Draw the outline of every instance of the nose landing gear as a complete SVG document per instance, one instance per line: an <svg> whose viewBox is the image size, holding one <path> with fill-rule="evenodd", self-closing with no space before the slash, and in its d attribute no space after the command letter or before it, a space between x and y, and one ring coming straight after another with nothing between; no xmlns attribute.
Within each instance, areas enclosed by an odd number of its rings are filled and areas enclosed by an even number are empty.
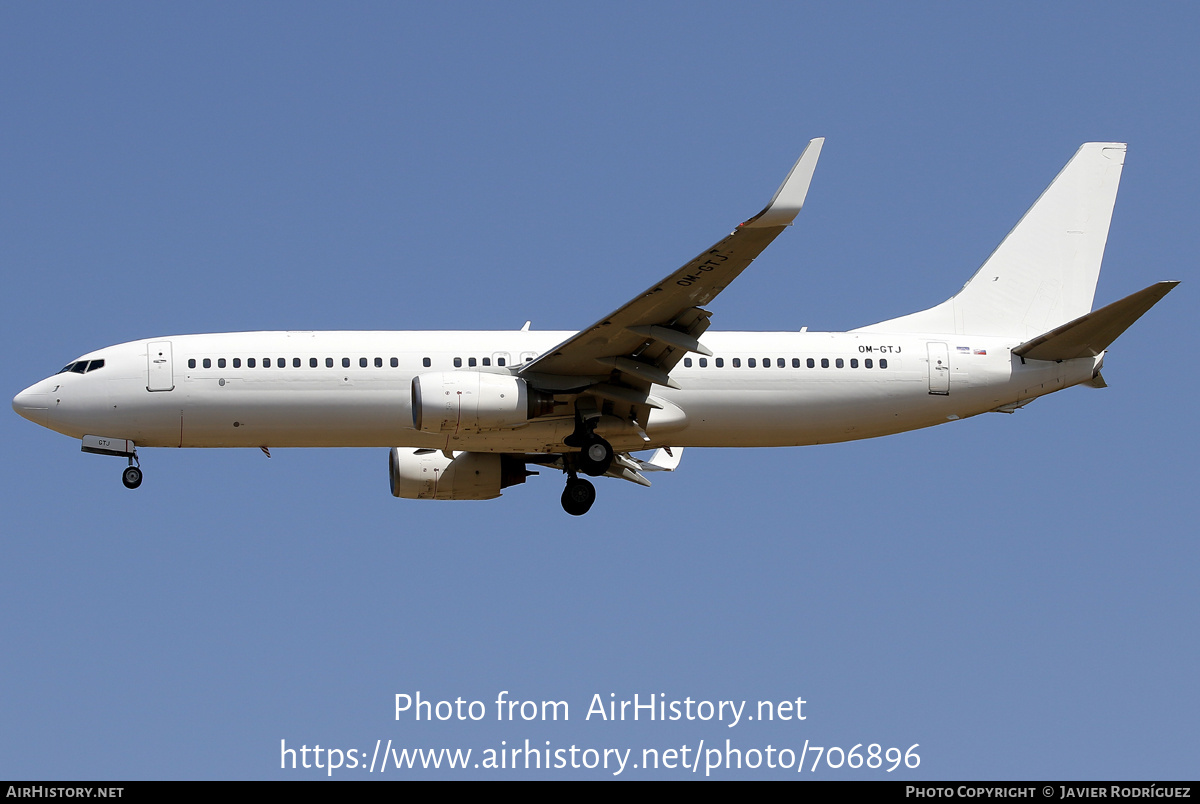
<svg viewBox="0 0 1200 804"><path fill-rule="evenodd" d="M122 482L125 487L129 489L136 489L142 484L143 474L137 459L136 448L132 452L128 456L129 465L122 471Z"/></svg>
<svg viewBox="0 0 1200 804"><path fill-rule="evenodd" d="M133 441L122 439L90 435L86 435L82 437L81 452L128 458L128 466L122 471L122 484L129 489L136 489L141 485L143 474L137 456L136 446Z"/></svg>
<svg viewBox="0 0 1200 804"><path fill-rule="evenodd" d="M125 487L129 489L136 489L141 485L143 474L139 467L130 464L122 473L122 482Z"/></svg>

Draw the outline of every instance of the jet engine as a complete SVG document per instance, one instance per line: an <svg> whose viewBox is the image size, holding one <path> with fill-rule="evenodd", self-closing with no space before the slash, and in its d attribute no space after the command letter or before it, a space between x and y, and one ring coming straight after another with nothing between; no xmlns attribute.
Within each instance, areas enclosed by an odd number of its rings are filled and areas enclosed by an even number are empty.
<svg viewBox="0 0 1200 804"><path fill-rule="evenodd" d="M533 418L551 412L553 408L553 396L530 388L523 379L505 375L463 371L423 374L413 378L411 388L413 424L416 429L430 433L458 432L501 429L521 426Z"/></svg>
<svg viewBox="0 0 1200 804"><path fill-rule="evenodd" d="M484 500L500 496L502 488L523 483L529 474L520 458L500 454L462 452L449 459L440 451L426 449L394 448L390 451L389 462L390 485L393 496L411 499L465 500Z"/></svg>

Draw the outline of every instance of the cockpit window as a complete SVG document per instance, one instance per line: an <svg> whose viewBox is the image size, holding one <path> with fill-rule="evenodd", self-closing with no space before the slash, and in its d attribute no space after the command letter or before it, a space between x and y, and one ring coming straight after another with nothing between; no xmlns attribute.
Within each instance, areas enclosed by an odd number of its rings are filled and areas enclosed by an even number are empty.
<svg viewBox="0 0 1200 804"><path fill-rule="evenodd" d="M104 359L88 361L84 360L71 363L63 367L57 374L65 373L69 372L83 374L103 367L105 363Z"/></svg>

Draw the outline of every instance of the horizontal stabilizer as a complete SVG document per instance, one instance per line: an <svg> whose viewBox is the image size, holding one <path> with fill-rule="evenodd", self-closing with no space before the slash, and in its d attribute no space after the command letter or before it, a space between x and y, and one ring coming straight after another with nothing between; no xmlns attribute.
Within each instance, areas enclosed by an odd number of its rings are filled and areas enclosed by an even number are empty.
<svg viewBox="0 0 1200 804"><path fill-rule="evenodd" d="M1013 349L1013 353L1027 359L1056 361L1097 356L1103 352L1131 325L1177 285L1178 281L1163 281L1062 325Z"/></svg>

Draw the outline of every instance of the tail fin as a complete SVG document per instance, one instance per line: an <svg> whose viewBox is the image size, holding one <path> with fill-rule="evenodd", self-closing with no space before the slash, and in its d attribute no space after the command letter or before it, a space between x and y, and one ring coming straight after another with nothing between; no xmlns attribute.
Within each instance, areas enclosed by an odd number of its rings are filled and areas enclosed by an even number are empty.
<svg viewBox="0 0 1200 804"><path fill-rule="evenodd" d="M1091 310L1126 149L1125 143L1085 143L957 295L933 308L860 329L873 331L1011 336L1026 340L1087 314Z"/></svg>

